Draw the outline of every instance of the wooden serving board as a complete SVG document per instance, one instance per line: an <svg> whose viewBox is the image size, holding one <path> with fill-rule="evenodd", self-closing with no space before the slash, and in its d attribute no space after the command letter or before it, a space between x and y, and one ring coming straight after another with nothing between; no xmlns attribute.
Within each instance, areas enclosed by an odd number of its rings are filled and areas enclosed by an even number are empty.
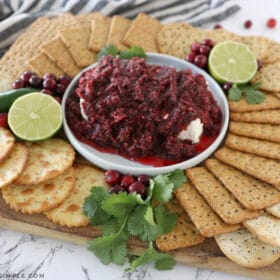
<svg viewBox="0 0 280 280"><path fill-rule="evenodd" d="M78 244L86 245L88 240L98 236L100 232L99 228L88 226L89 227L69 228L57 225L51 222L42 214L31 215L18 213L7 206L0 195L0 228L22 232L50 238L57 239ZM265 268L257 269L248 269L240 266L234 263L224 256L215 243L214 239L206 239L206 241L199 245L184 249L177 250L172 253L177 261L184 264L196 267L204 268L223 271L229 273L237 274L245 276L268 280L280 280L280 259L272 265ZM145 248L145 243L134 239L129 241L129 248L130 252L137 255L141 253Z"/></svg>

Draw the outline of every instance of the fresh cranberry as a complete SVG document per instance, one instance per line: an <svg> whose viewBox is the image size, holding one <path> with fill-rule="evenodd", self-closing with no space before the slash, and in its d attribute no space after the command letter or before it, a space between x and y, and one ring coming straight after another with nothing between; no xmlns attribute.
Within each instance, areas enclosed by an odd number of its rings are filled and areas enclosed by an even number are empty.
<svg viewBox="0 0 280 280"><path fill-rule="evenodd" d="M19 89L24 87L25 85L24 81L21 79L16 80L12 85L12 88L15 89Z"/></svg>
<svg viewBox="0 0 280 280"><path fill-rule="evenodd" d="M42 89L41 92L45 94L50 95L52 96L53 94L53 92L47 89Z"/></svg>
<svg viewBox="0 0 280 280"><path fill-rule="evenodd" d="M266 24L268 28L274 28L275 27L277 23L276 19L272 18L271 18L269 19L268 19Z"/></svg>
<svg viewBox="0 0 280 280"><path fill-rule="evenodd" d="M24 82L25 86L29 86L29 79L34 75L36 74L30 71L25 71L27 72L23 72L20 77Z"/></svg>
<svg viewBox="0 0 280 280"><path fill-rule="evenodd" d="M125 192L125 188L119 185L116 185L114 186L109 189L109 193L113 194L111 193L113 193L117 194L121 192Z"/></svg>
<svg viewBox="0 0 280 280"><path fill-rule="evenodd" d="M67 87L70 83L71 82L71 78L65 75L61 76L60 76L58 80L59 83L62 84Z"/></svg>
<svg viewBox="0 0 280 280"><path fill-rule="evenodd" d="M247 29L251 28L252 24L252 21L250 20L246 20L244 23L244 27Z"/></svg>
<svg viewBox="0 0 280 280"><path fill-rule="evenodd" d="M135 193L142 195L140 196L144 195L145 191L145 186L141 183L139 182L135 182L131 184L128 188L128 192L130 193L137 192Z"/></svg>
<svg viewBox="0 0 280 280"><path fill-rule="evenodd" d="M262 61L258 59L257 62L258 70L260 70L261 69L263 65Z"/></svg>
<svg viewBox="0 0 280 280"><path fill-rule="evenodd" d="M214 41L212 39L208 39L208 38L204 40L203 43L205 45L211 48L215 45Z"/></svg>
<svg viewBox="0 0 280 280"><path fill-rule="evenodd" d="M206 55L207 56L209 54L210 50L211 50L209 46L203 45L202 44L199 50L200 54Z"/></svg>
<svg viewBox="0 0 280 280"><path fill-rule="evenodd" d="M55 80L50 78L46 78L48 79L44 79L43 84L43 88L47 89L53 91L51 90L56 90L57 86L57 84Z"/></svg>
<svg viewBox="0 0 280 280"><path fill-rule="evenodd" d="M202 68L206 67L207 63L207 58L206 56L201 54L202 55L198 55L195 57L194 64L201 68Z"/></svg>
<svg viewBox="0 0 280 280"><path fill-rule="evenodd" d="M43 77L44 80L51 79L55 80L56 81L57 80L56 76L52 73L45 73Z"/></svg>
<svg viewBox="0 0 280 280"><path fill-rule="evenodd" d="M42 85L42 83L43 79L41 77L34 75L29 79L29 85L36 88L40 88Z"/></svg>
<svg viewBox="0 0 280 280"><path fill-rule="evenodd" d="M63 100L59 97L55 96L54 98L60 105L62 101Z"/></svg>
<svg viewBox="0 0 280 280"><path fill-rule="evenodd" d="M0 127L2 127L7 128L8 126L7 117L8 119L8 114L6 113L0 113Z"/></svg>
<svg viewBox="0 0 280 280"><path fill-rule="evenodd" d="M146 187L149 183L150 177L146 175L140 175L137 177L137 181L145 185Z"/></svg>
<svg viewBox="0 0 280 280"><path fill-rule="evenodd" d="M223 28L221 24L216 24L214 27L214 29L222 29Z"/></svg>
<svg viewBox="0 0 280 280"><path fill-rule="evenodd" d="M105 181L105 182L109 184L110 185L114 185L118 183L120 179L120 173L118 171L114 170L109 170L105 172L105 177L104 175Z"/></svg>
<svg viewBox="0 0 280 280"><path fill-rule="evenodd" d="M190 52L190 53L186 55L186 60L192 63L194 63L194 60L197 54L193 52Z"/></svg>
<svg viewBox="0 0 280 280"><path fill-rule="evenodd" d="M233 84L229 82L228 82L224 84L223 85L222 87L224 92L227 93L228 93L230 89L231 89Z"/></svg>
<svg viewBox="0 0 280 280"><path fill-rule="evenodd" d="M66 89L66 86L62 84L58 84L56 89L56 93L61 96L63 96L64 93Z"/></svg>
<svg viewBox="0 0 280 280"><path fill-rule="evenodd" d="M135 182L135 180L133 176L129 175L123 175L121 178L121 180L120 185L127 189L131 184Z"/></svg>
<svg viewBox="0 0 280 280"><path fill-rule="evenodd" d="M193 52L197 54L199 54L199 52L201 45L200 43L193 43L191 46L191 48L192 52Z"/></svg>

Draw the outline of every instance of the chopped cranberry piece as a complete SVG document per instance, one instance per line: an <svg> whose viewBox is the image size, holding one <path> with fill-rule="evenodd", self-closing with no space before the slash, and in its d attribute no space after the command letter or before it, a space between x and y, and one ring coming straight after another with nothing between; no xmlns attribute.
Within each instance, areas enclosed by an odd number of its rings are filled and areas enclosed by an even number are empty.
<svg viewBox="0 0 280 280"><path fill-rule="evenodd" d="M202 45L199 50L200 54L207 55L209 54L210 50L211 50L209 46L203 45Z"/></svg>
<svg viewBox="0 0 280 280"><path fill-rule="evenodd" d="M52 73L45 73L43 77L44 80L48 79L52 79L56 81L57 80L56 76Z"/></svg>
<svg viewBox="0 0 280 280"><path fill-rule="evenodd" d="M206 67L207 63L207 58L206 56L201 54L202 55L197 55L195 59L194 64L201 68L202 68Z"/></svg>
<svg viewBox="0 0 280 280"><path fill-rule="evenodd" d="M222 86L224 92L227 93L228 93L230 89L231 89L233 84L229 82L228 82L224 84L223 87Z"/></svg>
<svg viewBox="0 0 280 280"><path fill-rule="evenodd" d="M61 76L60 76L58 80L60 84L62 84L66 86L67 87L71 81L71 78L65 75Z"/></svg>
<svg viewBox="0 0 280 280"><path fill-rule="evenodd" d="M24 81L21 79L16 80L12 85L12 88L15 89L19 89L24 87L25 85Z"/></svg>
<svg viewBox="0 0 280 280"><path fill-rule="evenodd" d="M214 41L212 39L208 39L208 38L204 40L203 43L205 45L209 46L211 48L215 45Z"/></svg>
<svg viewBox="0 0 280 280"><path fill-rule="evenodd" d="M109 170L105 172L105 182L110 185L114 185L118 183L120 179L120 173L118 171L114 170Z"/></svg>
<svg viewBox="0 0 280 280"><path fill-rule="evenodd" d="M214 29L219 29L223 28L222 25L218 24L217 23L214 27Z"/></svg>
<svg viewBox="0 0 280 280"><path fill-rule="evenodd" d="M275 27L277 23L276 19L272 18L271 18L269 19L268 19L266 24L268 28L274 28Z"/></svg>
<svg viewBox="0 0 280 280"><path fill-rule="evenodd" d="M252 21L250 20L246 20L244 23L244 27L247 29L251 28L252 24Z"/></svg>
<svg viewBox="0 0 280 280"><path fill-rule="evenodd" d="M199 52L201 45L200 43L195 43L191 45L191 48L192 52L196 53L197 54L201 53Z"/></svg>
<svg viewBox="0 0 280 280"><path fill-rule="evenodd" d="M44 79L43 84L43 88L47 89L53 91L51 90L56 90L57 86L57 84L55 80L50 78L46 78L48 79Z"/></svg>
<svg viewBox="0 0 280 280"><path fill-rule="evenodd" d="M149 183L150 177L146 175L140 175L137 177L137 181L145 185L146 187Z"/></svg>
<svg viewBox="0 0 280 280"><path fill-rule="evenodd" d="M141 183L139 182L135 182L131 184L128 188L128 192L130 193L137 192L135 193L142 195L140 196L144 195L145 191L145 186Z"/></svg>
<svg viewBox="0 0 280 280"><path fill-rule="evenodd" d="M35 73L28 71L24 72L23 72L20 77L24 82L25 87L26 86L29 86L29 81L32 76L36 74Z"/></svg>
<svg viewBox="0 0 280 280"><path fill-rule="evenodd" d="M42 85L42 83L43 79L41 77L34 75L29 79L29 85L36 88L40 88Z"/></svg>
<svg viewBox="0 0 280 280"><path fill-rule="evenodd" d="M197 54L193 52L190 52L190 53L186 55L186 60L192 63L194 63L194 60Z"/></svg>
<svg viewBox="0 0 280 280"><path fill-rule="evenodd" d="M257 61L258 69L259 71L261 69L263 65L262 61L258 59Z"/></svg>
<svg viewBox="0 0 280 280"><path fill-rule="evenodd" d="M113 193L117 194L121 192L124 192L125 190L125 188L119 185L115 185L117 186L114 186L109 189L109 193L112 194Z"/></svg>
<svg viewBox="0 0 280 280"><path fill-rule="evenodd" d="M7 128L8 126L7 117L8 119L8 114L6 113L0 113L0 127L2 127Z"/></svg>
<svg viewBox="0 0 280 280"><path fill-rule="evenodd" d="M58 84L56 89L56 93L61 96L63 95L66 89L66 86L62 84Z"/></svg>

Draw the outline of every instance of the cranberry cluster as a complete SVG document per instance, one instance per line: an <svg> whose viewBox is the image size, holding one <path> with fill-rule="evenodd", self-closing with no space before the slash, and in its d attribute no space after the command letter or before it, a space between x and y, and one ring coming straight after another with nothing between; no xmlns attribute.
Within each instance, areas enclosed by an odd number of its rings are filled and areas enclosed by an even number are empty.
<svg viewBox="0 0 280 280"><path fill-rule="evenodd" d="M205 69L207 65L208 59L209 54L215 43L210 39L206 39L201 43L199 43L197 42L191 45L191 52L187 54L185 59L190 62L201 68L203 68Z"/></svg>
<svg viewBox="0 0 280 280"><path fill-rule="evenodd" d="M145 175L140 175L136 177L129 175L123 175L118 172L119 171L113 170L107 170L105 174L105 182L111 186L109 190L109 193L115 193L124 192L131 193L135 192L143 197L146 193L146 188L148 187L149 183L149 176Z"/></svg>
<svg viewBox="0 0 280 280"><path fill-rule="evenodd" d="M41 92L53 96L57 101L61 102L61 99L67 87L71 81L71 80L72 79L65 75L58 77L51 73L47 73L43 75L43 77L38 76L37 74L29 71L28 71L21 73L20 79L16 80L12 85L13 89L17 89L27 87L32 87L42 89Z"/></svg>
<svg viewBox="0 0 280 280"><path fill-rule="evenodd" d="M277 20L274 18L270 18L266 21L266 25L267 27L272 29L276 27L277 23ZM251 20L246 20L244 23L244 28L248 29L252 27L253 23Z"/></svg>

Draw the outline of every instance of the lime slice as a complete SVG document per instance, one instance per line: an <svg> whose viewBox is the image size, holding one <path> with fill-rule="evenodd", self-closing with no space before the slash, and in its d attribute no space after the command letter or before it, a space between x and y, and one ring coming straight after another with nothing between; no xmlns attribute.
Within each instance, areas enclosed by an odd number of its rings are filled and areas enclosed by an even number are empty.
<svg viewBox="0 0 280 280"><path fill-rule="evenodd" d="M60 104L52 97L48 95L38 92L34 92L23 96L18 98L12 105L9 111L8 116L8 123L10 128L17 137L24 140L31 141L35 141L44 140L49 138L55 134L60 128L62 124L62 110Z"/></svg>
<svg viewBox="0 0 280 280"><path fill-rule="evenodd" d="M256 58L253 53L248 47L243 44L233 41L224 41L226 42L219 43L214 47L210 53L208 61L209 69L211 74L217 81L222 83L227 82L242 84L249 82L257 72L258 67Z"/></svg>

